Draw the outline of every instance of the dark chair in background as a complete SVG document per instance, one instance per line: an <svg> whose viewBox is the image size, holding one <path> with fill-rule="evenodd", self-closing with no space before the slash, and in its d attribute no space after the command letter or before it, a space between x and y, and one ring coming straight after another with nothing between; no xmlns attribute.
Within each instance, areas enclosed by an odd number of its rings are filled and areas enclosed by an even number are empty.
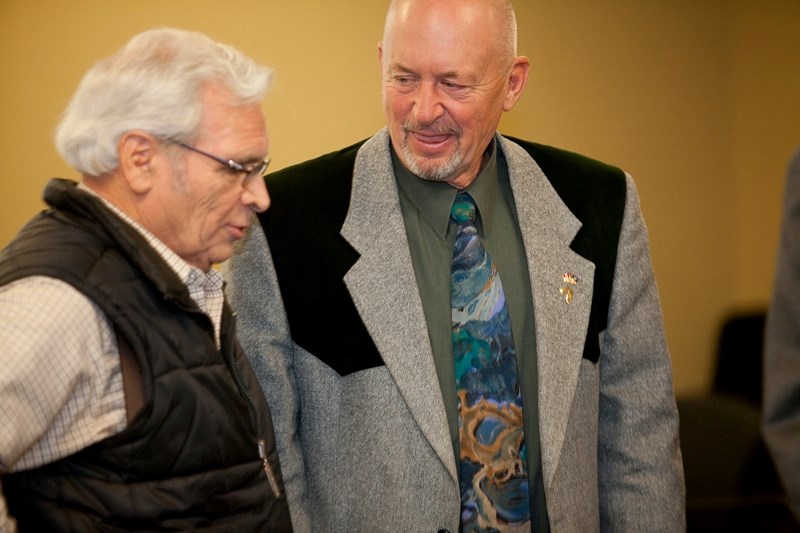
<svg viewBox="0 0 800 533"><path fill-rule="evenodd" d="M678 398L681 442L687 489L687 533L740 532L759 532L792 533L800 531L788 507L771 459L761 436L760 417L762 386L762 351L765 310L748 313L735 313L725 320L720 332L712 392L707 396Z"/></svg>
<svg viewBox="0 0 800 533"><path fill-rule="evenodd" d="M718 354L713 385L713 394L727 394L740 397L760 409L762 402L762 378L763 374L762 363L762 355L766 314L764 310L745 313L735 313L723 322L718 340Z"/></svg>

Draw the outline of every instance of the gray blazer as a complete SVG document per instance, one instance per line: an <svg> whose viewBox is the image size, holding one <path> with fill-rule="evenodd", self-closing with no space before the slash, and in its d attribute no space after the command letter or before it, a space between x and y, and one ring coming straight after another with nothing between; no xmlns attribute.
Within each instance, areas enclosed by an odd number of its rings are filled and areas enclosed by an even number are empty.
<svg viewBox="0 0 800 533"><path fill-rule="evenodd" d="M763 417L764 435L789 499L790 507L800 522L800 308L800 148L792 158L786 178L782 227L774 292L766 323L764 354L764 398Z"/></svg>
<svg viewBox="0 0 800 533"><path fill-rule="evenodd" d="M421 302L417 290L392 168L387 131L383 130L357 149L346 216L338 231L357 257L344 276L345 287L383 363L353 372L336 371L312 350L315 339L295 343L300 325L289 326L292 302L283 300L265 235L256 224L225 270L231 302L238 313L239 336L266 393L273 414L281 464L294 525L298 531L458 531L460 498L456 464ZM678 441L678 420L657 292L650 261L648 240L633 182L626 174L627 192L607 324L599 339L601 355L598 363L582 357L592 300L594 265L569 248L582 223L566 207L536 162L524 149L498 135L498 145L506 157L529 267L535 312L541 457L549 520L553 531L681 531L685 528L683 471ZM565 271L580 279L570 305L559 292ZM323 321L338 308L320 309L316 320ZM273 206L292 199L273 197Z"/></svg>

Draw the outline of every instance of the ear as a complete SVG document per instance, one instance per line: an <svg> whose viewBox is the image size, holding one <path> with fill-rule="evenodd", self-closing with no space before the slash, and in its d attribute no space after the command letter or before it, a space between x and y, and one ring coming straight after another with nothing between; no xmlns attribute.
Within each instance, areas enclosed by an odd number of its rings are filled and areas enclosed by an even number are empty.
<svg viewBox="0 0 800 533"><path fill-rule="evenodd" d="M504 111L510 111L521 97L528 80L530 68L530 63L527 57L523 56L519 56L514 61L508 81L508 89L503 108Z"/></svg>
<svg viewBox="0 0 800 533"><path fill-rule="evenodd" d="M153 185L157 168L155 162L157 153L161 150L161 146L150 134L139 131L131 131L123 134L118 143L119 170L126 180L131 190L138 194L146 193Z"/></svg>
<svg viewBox="0 0 800 533"><path fill-rule="evenodd" d="M383 41L379 42L377 46L379 63L380 63L381 67L381 72L383 72Z"/></svg>

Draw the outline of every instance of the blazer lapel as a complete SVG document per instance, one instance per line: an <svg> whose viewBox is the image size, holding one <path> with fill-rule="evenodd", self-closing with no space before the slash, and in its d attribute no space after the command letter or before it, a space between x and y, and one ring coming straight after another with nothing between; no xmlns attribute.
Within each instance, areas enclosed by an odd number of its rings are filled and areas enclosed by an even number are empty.
<svg viewBox="0 0 800 533"><path fill-rule="evenodd" d="M356 158L350 207L341 234L361 256L345 276L345 281L360 315L417 424L453 478L458 479L443 401L440 394L430 392L440 390L420 297L418 292L392 167L387 131L383 130L363 145Z"/></svg>
<svg viewBox="0 0 800 533"><path fill-rule="evenodd" d="M539 424L543 472L545 486L549 486L555 473L564 441L573 398L576 389L591 307L594 273L594 264L573 251L570 245L581 225L559 197L540 168L525 150L513 143L498 136L503 151L508 163L510 179L526 253L533 297L538 378ZM571 297L569 302L566 294L571 290Z"/></svg>

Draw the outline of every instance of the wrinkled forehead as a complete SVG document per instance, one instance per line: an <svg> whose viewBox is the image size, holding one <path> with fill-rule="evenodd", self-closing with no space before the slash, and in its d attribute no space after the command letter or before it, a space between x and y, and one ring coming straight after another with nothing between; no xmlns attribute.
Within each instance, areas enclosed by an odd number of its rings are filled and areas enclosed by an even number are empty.
<svg viewBox="0 0 800 533"><path fill-rule="evenodd" d="M385 66L393 68L399 65L414 70L423 67L440 71L470 70L474 68L486 68L498 54L496 34L491 28L496 28L496 14L486 7L487 2L462 1L458 2L444 1L407 0L396 5L396 12L388 19L383 45Z"/></svg>
<svg viewBox="0 0 800 533"><path fill-rule="evenodd" d="M493 7L493 2L485 0L403 0L394 3L387 17L383 41L391 41L393 37L399 34L413 34L419 37L433 38L437 36L446 37L457 35L469 35L475 33L486 36L497 35L499 18L497 9Z"/></svg>

